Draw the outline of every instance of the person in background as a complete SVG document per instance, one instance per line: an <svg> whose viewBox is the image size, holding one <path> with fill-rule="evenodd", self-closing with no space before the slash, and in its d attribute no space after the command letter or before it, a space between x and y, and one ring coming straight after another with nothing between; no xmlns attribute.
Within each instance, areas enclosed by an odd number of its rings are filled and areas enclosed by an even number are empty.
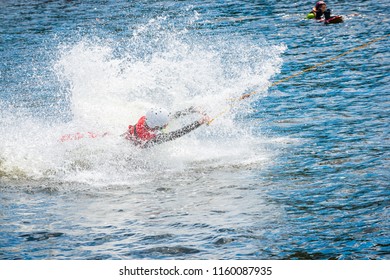
<svg viewBox="0 0 390 280"><path fill-rule="evenodd" d="M327 20L330 18L331 10L326 8L328 7L324 1L318 1L314 7L313 7L312 11L308 14L307 18L311 19L314 18L318 20L324 19L322 18L324 17L326 21Z"/></svg>
<svg viewBox="0 0 390 280"><path fill-rule="evenodd" d="M171 116L168 111L162 108L152 108L143 116L139 120L135 125L129 125L127 131L122 135L134 145L142 148L146 148L176 139L185 135L211 120L209 116L203 112L193 107L188 108L188 109L177 112ZM193 113L197 113L201 115L200 119L175 131L164 133L162 130L167 127L170 120L179 118Z"/></svg>

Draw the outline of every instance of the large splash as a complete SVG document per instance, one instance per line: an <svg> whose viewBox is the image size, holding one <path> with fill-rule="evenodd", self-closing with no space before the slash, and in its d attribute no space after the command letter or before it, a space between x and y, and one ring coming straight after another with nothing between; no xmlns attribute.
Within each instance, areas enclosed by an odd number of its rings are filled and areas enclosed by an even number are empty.
<svg viewBox="0 0 390 280"><path fill-rule="evenodd" d="M178 30L169 24L169 19L162 17L136 27L129 38L105 39L88 36L72 44L60 44L57 55L53 56L52 70L57 78L53 83L59 84L57 93L52 93L62 98L66 108L55 121L36 117L32 114L11 112L3 106L0 127L2 138L0 146L0 177L5 180L53 180L59 182L82 182L96 184L129 184L147 179L144 174L151 174L151 178L167 172L196 172L205 168L216 168L266 164L271 152L264 150L265 137L252 132L253 125L245 116L251 109L250 103L253 99L242 102L227 113L218 115L229 107L231 100L249 91L264 91L273 75L279 71L284 46L272 46L255 42L237 35L225 36L205 35L184 29ZM180 139L145 150L139 150L120 137L129 124L134 124L151 106L162 106L173 112L192 106L203 108L211 117L218 116L210 126L204 126ZM170 128L179 127L182 123L175 123ZM79 135L69 137L64 140L64 135ZM253 98L262 98L260 93Z"/></svg>

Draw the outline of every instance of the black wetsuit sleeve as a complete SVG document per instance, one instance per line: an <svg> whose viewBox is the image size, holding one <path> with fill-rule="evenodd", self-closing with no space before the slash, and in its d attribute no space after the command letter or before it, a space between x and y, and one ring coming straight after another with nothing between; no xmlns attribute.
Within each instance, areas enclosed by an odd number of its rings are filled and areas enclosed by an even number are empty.
<svg viewBox="0 0 390 280"><path fill-rule="evenodd" d="M188 133L194 130L202 125L199 121L196 121L182 128L172 132L159 134L154 138L146 142L146 143L142 146L146 148L154 145L159 144L173 140L183 136Z"/></svg>
<svg viewBox="0 0 390 280"><path fill-rule="evenodd" d="M318 10L318 12L317 10L315 14L316 18L317 19L321 19L323 14L322 10Z"/></svg>

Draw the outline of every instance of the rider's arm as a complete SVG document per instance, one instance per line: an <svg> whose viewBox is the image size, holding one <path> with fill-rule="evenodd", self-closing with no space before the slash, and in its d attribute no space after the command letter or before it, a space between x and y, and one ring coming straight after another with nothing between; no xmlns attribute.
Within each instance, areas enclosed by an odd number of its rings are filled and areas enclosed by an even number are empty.
<svg viewBox="0 0 390 280"><path fill-rule="evenodd" d="M178 130L167 133L162 133L157 135L152 139L146 142L146 143L142 146L146 148L152 146L156 144L160 144L166 142L179 138L201 126L204 122L200 121L196 121Z"/></svg>
<svg viewBox="0 0 390 280"><path fill-rule="evenodd" d="M195 108L192 106L188 108L180 111L177 111L172 117L173 119L177 119L177 118L181 117L194 113L200 113L200 111Z"/></svg>

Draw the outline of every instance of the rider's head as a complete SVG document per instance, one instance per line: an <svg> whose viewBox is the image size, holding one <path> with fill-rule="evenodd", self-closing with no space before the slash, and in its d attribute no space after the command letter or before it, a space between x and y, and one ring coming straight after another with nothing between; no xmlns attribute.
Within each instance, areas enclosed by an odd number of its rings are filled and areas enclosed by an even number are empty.
<svg viewBox="0 0 390 280"><path fill-rule="evenodd" d="M146 114L146 123L148 127L152 129L156 129L163 128L167 126L169 121L169 115L168 111L162 108L151 108Z"/></svg>
<svg viewBox="0 0 390 280"><path fill-rule="evenodd" d="M323 1L318 1L315 6L315 8L317 11L320 10L323 12L326 10L326 3Z"/></svg>

